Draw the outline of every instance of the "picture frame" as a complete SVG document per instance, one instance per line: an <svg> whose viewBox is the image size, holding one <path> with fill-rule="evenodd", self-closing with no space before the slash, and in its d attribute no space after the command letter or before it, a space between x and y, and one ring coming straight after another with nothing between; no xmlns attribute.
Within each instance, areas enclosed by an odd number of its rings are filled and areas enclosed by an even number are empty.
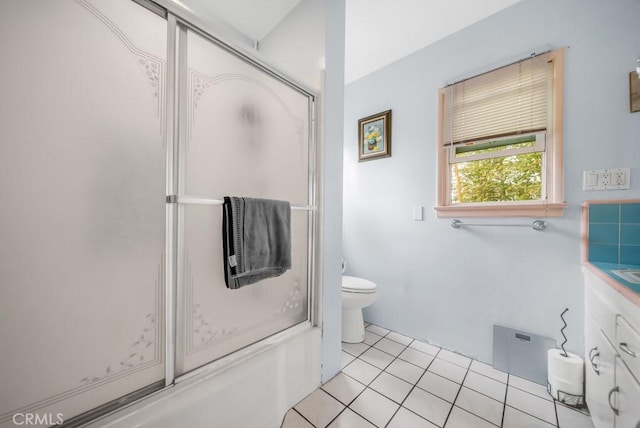
<svg viewBox="0 0 640 428"><path fill-rule="evenodd" d="M358 120L358 161L360 162L387 157L391 157L391 129L392 111L388 110Z"/></svg>
<svg viewBox="0 0 640 428"><path fill-rule="evenodd" d="M640 112L640 78L637 71L633 71L629 73L629 79L630 101L630 112Z"/></svg>

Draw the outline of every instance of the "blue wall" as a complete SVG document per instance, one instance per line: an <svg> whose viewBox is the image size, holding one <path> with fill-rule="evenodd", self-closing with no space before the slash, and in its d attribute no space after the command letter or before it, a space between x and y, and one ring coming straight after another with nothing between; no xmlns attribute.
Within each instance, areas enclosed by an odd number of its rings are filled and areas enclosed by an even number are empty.
<svg viewBox="0 0 640 428"><path fill-rule="evenodd" d="M345 93L344 192L343 250L349 266L348 273L369 278L379 285L380 299L365 311L366 319L413 337L425 339L491 363L492 359L492 325L497 324L559 339L560 312L568 306L568 350L582 355L584 301L581 270L580 241L581 202L588 199L636 198L640 197L640 113L629 113L628 73L634 69L640 50L640 2L636 0L525 0L346 86ZM570 204L562 218L550 220L546 232L536 232L526 228L451 228L449 219L437 219L432 209L436 200L437 91L450 80L511 61L545 44L554 49L565 46L564 165L565 200ZM357 119L392 108L393 112L393 157L357 163ZM631 190L584 192L582 188L582 170L631 166ZM425 221L412 221L413 206L425 206ZM523 220L503 219L499 222Z"/></svg>

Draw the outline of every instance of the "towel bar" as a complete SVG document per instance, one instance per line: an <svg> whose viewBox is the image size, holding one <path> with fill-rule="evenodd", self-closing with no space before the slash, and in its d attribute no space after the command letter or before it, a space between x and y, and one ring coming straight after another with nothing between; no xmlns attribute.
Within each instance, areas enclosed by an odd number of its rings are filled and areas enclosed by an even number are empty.
<svg viewBox="0 0 640 428"><path fill-rule="evenodd" d="M208 205L222 205L224 201L219 199L211 199L199 198L188 196L169 195L166 198L167 203L193 204ZM317 207L316 206L291 204L291 210L299 210L316 211Z"/></svg>
<svg viewBox="0 0 640 428"><path fill-rule="evenodd" d="M453 219L451 222L451 226L457 229L463 226L482 226L515 227L530 227L537 231L544 231L547 227L547 222L543 220L536 220L529 224L512 224L504 223L500 224L496 223L464 223L458 219Z"/></svg>

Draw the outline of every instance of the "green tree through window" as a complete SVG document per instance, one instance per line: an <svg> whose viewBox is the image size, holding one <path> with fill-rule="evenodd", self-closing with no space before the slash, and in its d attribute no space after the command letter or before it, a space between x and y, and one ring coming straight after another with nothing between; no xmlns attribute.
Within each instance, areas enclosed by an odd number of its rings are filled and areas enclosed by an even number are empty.
<svg viewBox="0 0 640 428"><path fill-rule="evenodd" d="M451 199L453 203L496 202L503 201L521 201L540 200L542 196L542 153L538 152L509 156L492 158L466 162L455 163L451 165Z"/></svg>

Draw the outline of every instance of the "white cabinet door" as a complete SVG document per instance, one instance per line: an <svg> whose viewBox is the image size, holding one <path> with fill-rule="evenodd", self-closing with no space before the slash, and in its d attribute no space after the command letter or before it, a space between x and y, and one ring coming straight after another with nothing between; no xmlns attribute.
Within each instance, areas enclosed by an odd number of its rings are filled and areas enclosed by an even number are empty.
<svg viewBox="0 0 640 428"><path fill-rule="evenodd" d="M617 394L615 406L618 412L615 428L640 428L640 384L638 384L625 364L620 358L616 358L616 382Z"/></svg>
<svg viewBox="0 0 640 428"><path fill-rule="evenodd" d="M614 386L614 375L615 353L614 349L591 316L587 315L585 319L585 345L586 367L586 400L590 410L595 428L610 428L614 426L614 414L609 402L609 395ZM617 394L612 394L612 405L616 405L615 400Z"/></svg>

